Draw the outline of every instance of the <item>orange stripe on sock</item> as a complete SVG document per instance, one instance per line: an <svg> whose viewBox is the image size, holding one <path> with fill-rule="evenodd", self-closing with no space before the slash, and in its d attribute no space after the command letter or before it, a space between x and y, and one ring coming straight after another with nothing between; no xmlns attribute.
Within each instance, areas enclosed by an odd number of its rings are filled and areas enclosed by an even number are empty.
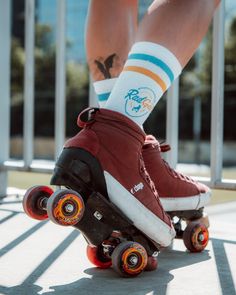
<svg viewBox="0 0 236 295"><path fill-rule="evenodd" d="M166 91L167 87L164 81L156 74L151 71L146 69L142 67L134 66L128 66L124 67L123 71L131 71L140 73L145 75L149 77L159 84L163 91L164 92Z"/></svg>

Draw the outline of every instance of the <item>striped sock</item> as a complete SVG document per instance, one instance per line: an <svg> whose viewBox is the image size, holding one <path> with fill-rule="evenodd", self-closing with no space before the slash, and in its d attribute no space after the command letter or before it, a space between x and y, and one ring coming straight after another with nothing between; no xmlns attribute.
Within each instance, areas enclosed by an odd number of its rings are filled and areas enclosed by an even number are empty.
<svg viewBox="0 0 236 295"><path fill-rule="evenodd" d="M180 74L182 69L180 64L176 57L166 48L157 44L149 42L137 42L132 47L124 68L117 81L112 91L106 104L105 108L119 112L125 115L139 125L142 126L156 104L162 96L165 91L169 88L171 84Z"/></svg>
<svg viewBox="0 0 236 295"><path fill-rule="evenodd" d="M100 107L104 107L107 101L114 86L118 78L111 78L113 79L108 79L100 81L95 82L93 83L95 91L96 95L97 93L98 102Z"/></svg>

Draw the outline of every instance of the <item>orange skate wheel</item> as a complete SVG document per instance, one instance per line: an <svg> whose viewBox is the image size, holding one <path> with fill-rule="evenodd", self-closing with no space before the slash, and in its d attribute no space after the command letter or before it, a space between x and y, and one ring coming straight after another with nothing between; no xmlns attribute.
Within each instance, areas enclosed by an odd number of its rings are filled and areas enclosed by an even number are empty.
<svg viewBox="0 0 236 295"><path fill-rule="evenodd" d="M34 186L28 189L25 194L23 198L23 208L26 214L30 217L34 219L40 220L44 220L48 218L48 215L46 209L46 205L49 198L53 193L53 191L50 187L46 186L42 186L38 185L39 186Z"/></svg>
<svg viewBox="0 0 236 295"><path fill-rule="evenodd" d="M147 253L144 247L138 243L130 241L125 241L127 242L123 242L117 246L114 250L112 254L112 265L115 271L119 274L124 277L134 277L138 275L144 270L147 265L148 257Z"/></svg>
<svg viewBox="0 0 236 295"><path fill-rule="evenodd" d="M105 256L105 255L103 252L102 245L100 246L87 245L87 256L90 262L95 265L95 266L99 268L106 269L112 266L112 262L111 258Z"/></svg>
<svg viewBox="0 0 236 295"><path fill-rule="evenodd" d="M153 271L157 269L158 265L158 261L157 257L149 256L148 255L147 265L145 269L145 271Z"/></svg>
<svg viewBox="0 0 236 295"><path fill-rule="evenodd" d="M209 237L209 233L207 227L203 224L195 221L188 224L183 234L183 240L186 247L190 252L200 252L204 250L208 243Z"/></svg>
<svg viewBox="0 0 236 295"><path fill-rule="evenodd" d="M62 189L64 190L59 190L54 193L49 200L47 206L47 212L50 219L52 221L57 224L65 226L72 226L78 223L82 218L84 213L85 207L83 199L80 194L72 190L66 189Z"/></svg>

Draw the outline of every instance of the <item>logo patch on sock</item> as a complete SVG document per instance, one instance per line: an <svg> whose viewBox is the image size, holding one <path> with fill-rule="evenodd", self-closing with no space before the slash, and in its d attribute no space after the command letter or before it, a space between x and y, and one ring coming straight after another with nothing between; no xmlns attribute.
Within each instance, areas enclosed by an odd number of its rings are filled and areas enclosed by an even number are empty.
<svg viewBox="0 0 236 295"><path fill-rule="evenodd" d="M140 117L146 115L146 114L151 112L155 105L156 98L155 94L150 88L146 87L139 87L141 88L134 89L130 89L126 95L125 98L126 101L125 106L125 113L132 117Z"/></svg>

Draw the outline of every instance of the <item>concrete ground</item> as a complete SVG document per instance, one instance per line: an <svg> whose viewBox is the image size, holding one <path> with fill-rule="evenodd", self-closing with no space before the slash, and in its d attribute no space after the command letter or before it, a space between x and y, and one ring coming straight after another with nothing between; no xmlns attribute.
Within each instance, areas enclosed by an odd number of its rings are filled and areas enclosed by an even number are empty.
<svg viewBox="0 0 236 295"><path fill-rule="evenodd" d="M235 295L236 280L236 201L220 205L209 206L207 210L210 216L211 225L210 232L210 241L205 251L197 254L192 254L187 252L181 240L175 240L172 248L165 249L159 256L159 267L157 271L143 273L139 277L131 279L120 278L112 269L102 270L93 267L87 259L85 252L86 244L79 232L70 227L64 227L58 226L48 221L38 222L26 216L22 211L21 199L13 196L3 200L0 204L0 294L17 294L21 295L48 294L65 294L72 295L107 294L118 295L122 294L137 295L160 295L165 294L172 295L188 295L192 294L201 295Z"/></svg>

